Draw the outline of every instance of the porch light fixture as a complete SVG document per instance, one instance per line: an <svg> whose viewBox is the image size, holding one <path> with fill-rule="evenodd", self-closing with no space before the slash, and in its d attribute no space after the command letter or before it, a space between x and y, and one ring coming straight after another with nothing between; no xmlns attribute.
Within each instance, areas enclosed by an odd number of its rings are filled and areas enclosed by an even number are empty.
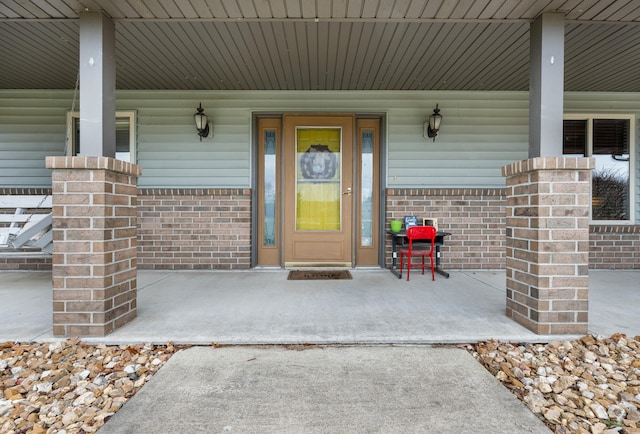
<svg viewBox="0 0 640 434"><path fill-rule="evenodd" d="M424 123L424 130L423 134L425 139L429 138L433 138L434 143L435 139L438 134L440 127L442 119L442 115L440 114L440 110L437 104L433 114L429 115L429 121Z"/></svg>
<svg viewBox="0 0 640 434"><path fill-rule="evenodd" d="M203 138L209 138L213 137L213 123L210 121L208 121L207 115L204 114L204 110L200 104L197 109L197 113L194 114L194 118L196 126L197 132L200 138L200 142Z"/></svg>

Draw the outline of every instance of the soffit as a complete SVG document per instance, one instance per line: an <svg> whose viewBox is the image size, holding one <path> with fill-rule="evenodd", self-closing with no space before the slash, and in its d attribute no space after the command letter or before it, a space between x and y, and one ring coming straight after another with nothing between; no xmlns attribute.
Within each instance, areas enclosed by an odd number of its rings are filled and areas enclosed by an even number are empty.
<svg viewBox="0 0 640 434"><path fill-rule="evenodd" d="M74 88L77 76L78 58L78 10L102 10L116 22L117 89L205 89L224 90L247 89L327 90L340 89L417 90L528 90L529 27L531 20L543 12L563 12L566 18L565 73L566 90L595 91L640 91L640 76L634 73L640 64L640 3L635 0L584 1L496 0L322 0L119 0L57 0L17 1L0 0L0 88Z"/></svg>

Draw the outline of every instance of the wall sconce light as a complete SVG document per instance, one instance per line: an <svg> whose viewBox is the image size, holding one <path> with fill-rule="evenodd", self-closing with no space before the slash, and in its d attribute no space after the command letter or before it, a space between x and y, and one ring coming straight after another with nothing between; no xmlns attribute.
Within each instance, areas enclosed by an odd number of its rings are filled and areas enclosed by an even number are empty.
<svg viewBox="0 0 640 434"><path fill-rule="evenodd" d="M440 114L440 110L437 104L433 114L430 115L428 121L424 123L424 130L423 134L425 139L433 138L434 143L439 131L442 119L442 115Z"/></svg>
<svg viewBox="0 0 640 434"><path fill-rule="evenodd" d="M207 115L204 114L204 110L200 104L197 109L197 113L194 114L194 118L196 126L197 132L200 138L200 142L203 138L209 138L213 137L213 123L210 121L208 121Z"/></svg>

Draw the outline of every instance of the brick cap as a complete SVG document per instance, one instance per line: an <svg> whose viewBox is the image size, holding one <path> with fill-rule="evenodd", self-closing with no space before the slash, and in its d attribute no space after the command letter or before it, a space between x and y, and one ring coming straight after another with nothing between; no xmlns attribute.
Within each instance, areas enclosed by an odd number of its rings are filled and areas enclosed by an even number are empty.
<svg viewBox="0 0 640 434"><path fill-rule="evenodd" d="M591 170L595 168L595 158L591 157L538 157L516 162L510 164L502 167L502 176L512 176L517 174L526 173L543 170Z"/></svg>
<svg viewBox="0 0 640 434"><path fill-rule="evenodd" d="M46 168L53 169L78 169L93 170L98 169L111 171L133 176L139 176L143 173L141 166L109 157L83 156L46 156Z"/></svg>

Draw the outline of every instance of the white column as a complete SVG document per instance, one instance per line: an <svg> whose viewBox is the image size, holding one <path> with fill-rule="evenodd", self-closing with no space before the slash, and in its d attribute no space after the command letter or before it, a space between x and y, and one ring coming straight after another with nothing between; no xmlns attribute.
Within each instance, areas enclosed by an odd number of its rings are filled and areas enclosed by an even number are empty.
<svg viewBox="0 0 640 434"><path fill-rule="evenodd" d="M89 11L80 13L80 156L96 156L115 157L115 24L101 12Z"/></svg>
<svg viewBox="0 0 640 434"><path fill-rule="evenodd" d="M563 13L543 13L531 24L530 35L530 85L529 108L530 115L529 126L529 158L557 156L562 156L563 103L564 89L564 17Z"/></svg>

